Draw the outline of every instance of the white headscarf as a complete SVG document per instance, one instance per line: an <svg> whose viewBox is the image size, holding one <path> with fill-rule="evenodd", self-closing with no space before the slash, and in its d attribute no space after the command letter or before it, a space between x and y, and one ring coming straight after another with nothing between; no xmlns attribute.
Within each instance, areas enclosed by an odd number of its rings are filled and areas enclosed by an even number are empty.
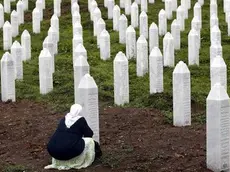
<svg viewBox="0 0 230 172"><path fill-rule="evenodd" d="M67 115L66 113L65 120L65 125L68 127L66 128L70 128L76 121L82 117L83 116L78 115L80 114L82 110L82 106L78 104L73 104L75 105L72 105L69 113Z"/></svg>

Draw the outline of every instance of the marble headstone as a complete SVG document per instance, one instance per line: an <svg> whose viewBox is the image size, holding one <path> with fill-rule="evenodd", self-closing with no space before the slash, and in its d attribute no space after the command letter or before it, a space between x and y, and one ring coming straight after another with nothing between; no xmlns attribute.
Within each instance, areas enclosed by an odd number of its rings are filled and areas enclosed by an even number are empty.
<svg viewBox="0 0 230 172"><path fill-rule="evenodd" d="M131 24L127 29L126 32L126 55L127 59L129 59L136 58L136 32Z"/></svg>
<svg viewBox="0 0 230 172"><path fill-rule="evenodd" d="M144 36L142 35L138 38L137 43L137 57L136 64L137 72L137 76L141 77L145 75L147 72L148 74L148 44Z"/></svg>

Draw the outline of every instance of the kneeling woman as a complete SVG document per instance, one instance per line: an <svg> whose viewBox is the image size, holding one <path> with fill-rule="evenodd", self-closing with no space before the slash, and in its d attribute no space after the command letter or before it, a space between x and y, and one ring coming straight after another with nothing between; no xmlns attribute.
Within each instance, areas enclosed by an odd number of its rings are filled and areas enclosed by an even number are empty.
<svg viewBox="0 0 230 172"><path fill-rule="evenodd" d="M80 116L82 109L81 105L77 104L73 104L71 108L69 113L65 117L61 119L57 129L51 138L48 144L47 148L49 153L52 157L52 164L45 167L45 169L49 169L54 168L61 170L67 170L73 168L78 169L85 168L92 164L94 160L102 155L100 147L98 143L92 139L93 133L92 129L88 125L84 117Z"/></svg>

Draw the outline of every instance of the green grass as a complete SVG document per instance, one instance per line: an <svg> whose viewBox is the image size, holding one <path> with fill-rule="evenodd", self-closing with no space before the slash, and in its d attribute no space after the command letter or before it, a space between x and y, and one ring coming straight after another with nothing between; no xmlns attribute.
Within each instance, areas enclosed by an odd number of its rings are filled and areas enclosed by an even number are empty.
<svg viewBox="0 0 230 172"><path fill-rule="evenodd" d="M42 30L41 34L32 34L32 60L24 63L24 81L16 81L17 100L23 99L27 99L50 104L55 110L63 112L68 109L74 101L74 88L73 81L72 58L72 23L70 11L70 5L68 12L60 17L60 31L59 54L55 57L56 71L54 74L54 90L50 93L44 96L39 94L38 56L42 48L42 43L47 34L49 26L49 18L42 22ZM90 65L90 74L94 77L99 89L99 100L107 105L113 105L113 60L118 51L123 51L125 54L125 46L118 43L118 32L112 31L112 20L107 20L107 14L106 10L103 6L103 0L98 0L101 11L111 38L111 59L105 62L100 59L99 50L96 45L96 37L93 37L93 25L89 18L89 14L87 10L87 1L81 0L80 5L82 24L84 31L84 45L88 52L88 61ZM135 61L129 61L130 92L130 103L124 106L139 107L153 107L166 112L167 118L171 119L172 107L172 76L173 68L164 68L164 93L151 95L149 93L149 76L148 74L143 77L136 77L136 66ZM201 37L202 40L200 52L200 66L190 66L191 76L191 82L192 102L205 107L206 102L206 98L210 90L209 52L210 42L209 19L209 3L206 2L202 9L202 13L203 19ZM187 36L190 30L193 13L193 7L189 12L189 18L186 22L186 27L185 31L181 33L181 50L175 52L175 62L177 63L181 60L188 63L188 40ZM227 35L227 25L224 20L224 14L222 8L222 0L218 0L219 6L219 16L220 28L222 32L222 39L223 53L226 64L230 66L229 57L230 51L229 38ZM158 13L165 5L160 1L156 1L155 4L149 4L148 13L148 17L149 27L152 22L158 23ZM20 34L25 29L32 33L31 21L20 26ZM0 34L0 57L4 53L2 50L2 28ZM31 12L35 5L35 0L30 1L30 9L27 13ZM204 118L204 110L198 113L199 121ZM52 0L46 0L48 8L53 8ZM172 20L168 20L168 31L170 31L170 27ZM160 47L162 51L162 36L160 39ZM196 1L192 0L192 8ZM139 33L137 29L137 38L139 37ZM15 40L21 40L18 36ZM68 3L63 1L63 5ZM8 20L9 15L5 16ZM128 18L130 25L130 16ZM116 5L120 1L116 1ZM12 7L15 8L15 3ZM228 93L230 90L228 87Z"/></svg>

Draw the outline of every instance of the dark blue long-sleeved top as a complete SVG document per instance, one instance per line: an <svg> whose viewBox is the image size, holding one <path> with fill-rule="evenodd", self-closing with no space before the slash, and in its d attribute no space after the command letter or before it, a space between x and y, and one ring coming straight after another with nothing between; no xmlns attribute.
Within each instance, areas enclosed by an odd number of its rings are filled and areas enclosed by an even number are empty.
<svg viewBox="0 0 230 172"><path fill-rule="evenodd" d="M82 117L76 121L70 128L67 128L65 124L65 118L62 118L55 132L51 138L48 144L47 149L50 155L54 158L60 160L68 160L73 158L81 154L83 151L85 147L85 143L83 139L81 138L86 137L91 137L93 136L93 132L88 125L84 117Z"/></svg>

